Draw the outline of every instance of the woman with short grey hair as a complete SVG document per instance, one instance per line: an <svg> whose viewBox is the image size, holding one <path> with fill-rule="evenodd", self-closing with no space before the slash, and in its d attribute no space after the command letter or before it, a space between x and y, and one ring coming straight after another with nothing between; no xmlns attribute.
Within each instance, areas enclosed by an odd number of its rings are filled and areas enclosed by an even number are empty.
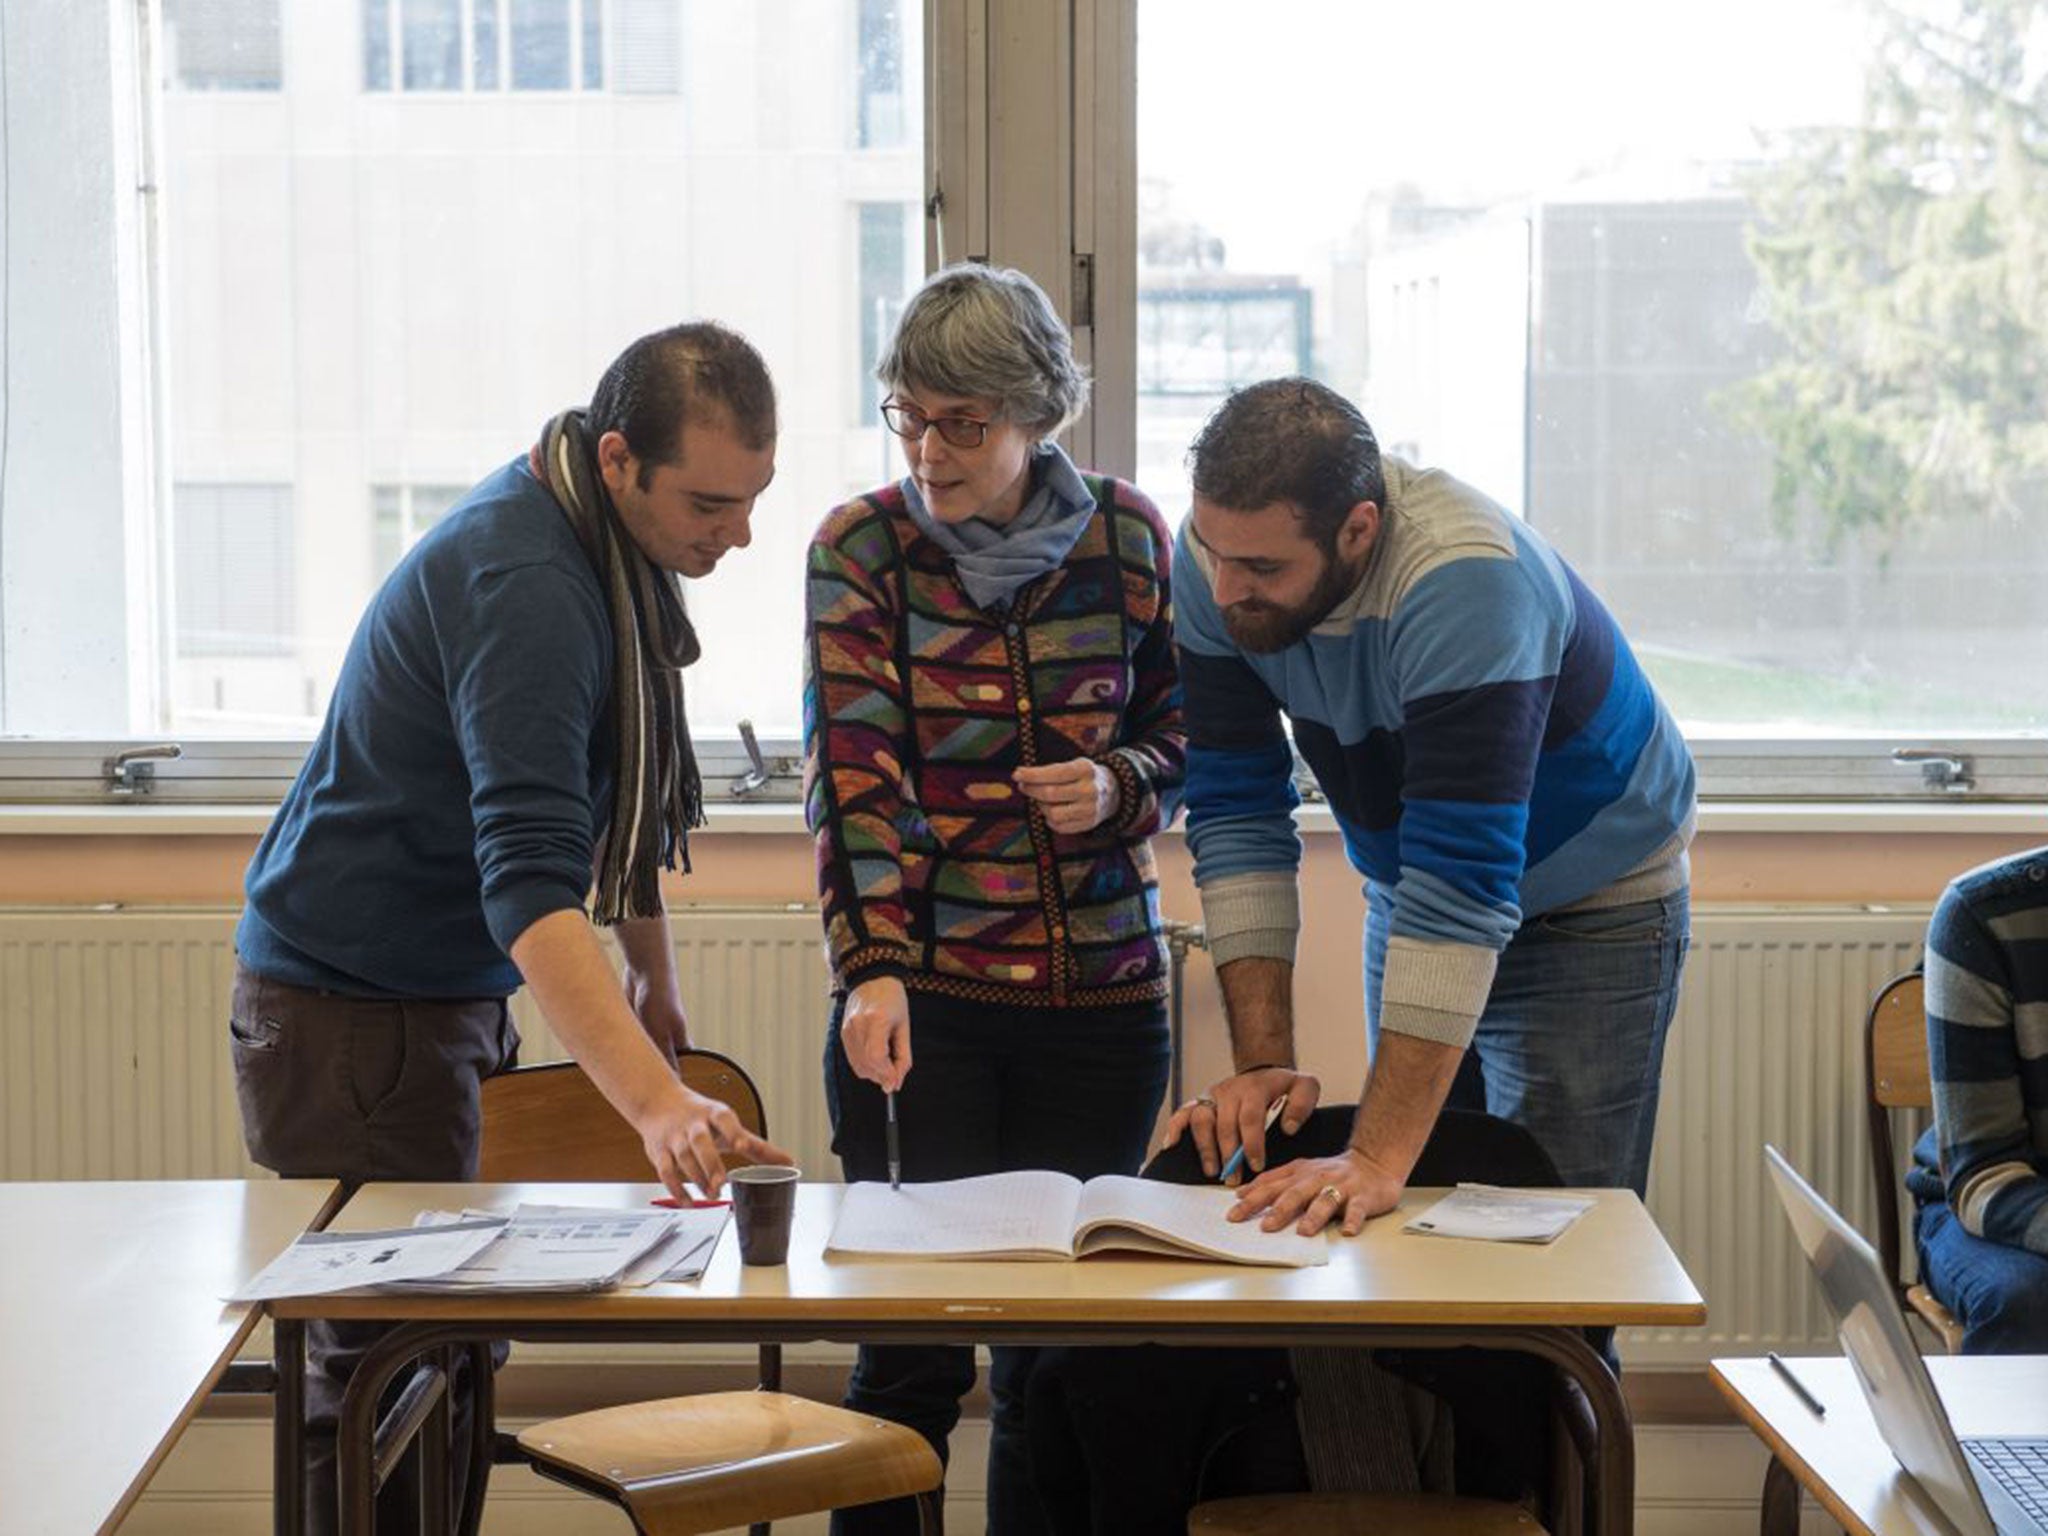
<svg viewBox="0 0 2048 1536"><path fill-rule="evenodd" d="M1170 822L1183 784L1185 743L1170 626L1170 536L1155 507L1128 483L1079 470L1052 439L1085 406L1088 383L1050 301L1030 278L1013 270L961 265L933 275L909 302L878 367L884 423L903 441L906 477L830 512L808 550L806 694L807 796L835 994L824 1065L836 1148L849 1181L895 1178L891 1125L900 1130L900 1176L917 1182L1044 1167L1081 1177L1138 1170L1166 1084L1166 963L1150 834ZM975 1370L968 1347L862 1347L846 1402L922 1431L942 1453ZM988 1509L991 1536L1044 1529L1024 1461L1023 1398L1033 1352L1005 1347L994 1351ZM873 1505L834 1515L835 1533L915 1530L908 1505Z"/></svg>

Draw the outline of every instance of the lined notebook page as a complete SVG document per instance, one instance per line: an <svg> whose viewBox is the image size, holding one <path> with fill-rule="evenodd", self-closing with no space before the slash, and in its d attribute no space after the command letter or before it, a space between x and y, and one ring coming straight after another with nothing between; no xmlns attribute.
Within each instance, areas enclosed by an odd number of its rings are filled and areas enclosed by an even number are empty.
<svg viewBox="0 0 2048 1536"><path fill-rule="evenodd" d="M1065 1174L1033 1170L928 1184L908 1184L894 1191L885 1182L857 1183L847 1189L827 1247L832 1252L903 1255L932 1258L1004 1255L1063 1258L1069 1256L1080 1183Z"/></svg>

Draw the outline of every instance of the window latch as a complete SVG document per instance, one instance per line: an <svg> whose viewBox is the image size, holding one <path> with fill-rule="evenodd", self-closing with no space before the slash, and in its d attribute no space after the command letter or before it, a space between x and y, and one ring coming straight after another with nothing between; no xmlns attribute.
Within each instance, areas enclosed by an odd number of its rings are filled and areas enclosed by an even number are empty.
<svg viewBox="0 0 2048 1536"><path fill-rule="evenodd" d="M774 769L763 755L751 720L743 719L737 723L741 742L749 762L749 767L730 781L729 794L736 799L747 799L769 786L774 776Z"/></svg>
<svg viewBox="0 0 2048 1536"><path fill-rule="evenodd" d="M1918 765L1923 788L1948 793L1964 793L1975 787L1970 757L1961 753L1939 748L1898 747L1890 753L1892 761L1904 765Z"/></svg>
<svg viewBox="0 0 2048 1536"><path fill-rule="evenodd" d="M111 796L129 798L153 793L157 760L176 760L183 756L182 746L176 743L161 743L124 749L103 762L106 791Z"/></svg>

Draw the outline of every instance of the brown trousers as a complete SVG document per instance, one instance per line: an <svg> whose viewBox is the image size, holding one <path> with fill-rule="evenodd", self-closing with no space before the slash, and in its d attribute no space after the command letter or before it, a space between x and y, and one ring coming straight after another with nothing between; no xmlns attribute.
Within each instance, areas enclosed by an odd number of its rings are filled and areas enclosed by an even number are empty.
<svg viewBox="0 0 2048 1536"><path fill-rule="evenodd" d="M481 1080L516 1064L518 1036L504 999L432 1000L355 998L286 985L237 965L231 1003L231 1050L246 1144L255 1162L285 1177L335 1179L350 1187L372 1181L471 1181L477 1172ZM307 1328L307 1529L318 1536L334 1531L338 1515L333 1438L343 1393L356 1366L386 1325L359 1323L314 1323ZM394 1476L379 1498L378 1530L405 1533L417 1528L418 1488L410 1477ZM456 1446L467 1444L472 1396L459 1358L452 1402ZM459 1451L452 1462L459 1483L467 1465Z"/></svg>

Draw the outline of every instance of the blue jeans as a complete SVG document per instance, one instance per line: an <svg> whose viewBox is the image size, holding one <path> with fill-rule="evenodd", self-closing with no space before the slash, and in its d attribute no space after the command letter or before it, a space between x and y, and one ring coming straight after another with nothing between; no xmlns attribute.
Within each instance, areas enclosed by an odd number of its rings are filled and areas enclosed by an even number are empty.
<svg viewBox="0 0 2048 1536"><path fill-rule="evenodd" d="M1488 1002L1448 1098L1448 1107L1486 1111L1525 1126L1548 1152L1567 1186L1646 1188L1666 1036L1675 1010L1689 930L1689 894L1682 890L1658 900L1612 908L1537 916L1522 924L1501 956ZM1379 1002L1388 938L1386 902L1372 901L1365 922L1364 975L1369 1049L1377 1050Z"/></svg>
<svg viewBox="0 0 2048 1536"><path fill-rule="evenodd" d="M1167 1084L1170 1043L1164 1002L1090 1010L993 1007L911 992L912 1069L897 1097L903 1176L910 1181L953 1179L1016 1169L1054 1169L1078 1177L1138 1173ZM942 1457L976 1370L971 1346L861 1346L845 1406L906 1425L922 1433ZM1025 1397L1038 1350L1011 1346L991 1349L991 1437L987 1500L989 1536L1033 1536L1047 1527L1030 1479L1025 1431ZM854 1077L839 1042L841 1002L834 1010L825 1045L825 1085L836 1150L848 1181L886 1179L885 1100L877 1086ZM914 1502L898 1499L834 1513L833 1536L888 1536L917 1530Z"/></svg>
<svg viewBox="0 0 2048 1536"><path fill-rule="evenodd" d="M2010 1245L1985 1240L1966 1231L1945 1201L1922 1206L1914 1222L1922 1276L1930 1290L1964 1326L1964 1354L2048 1354L2048 1258Z"/></svg>

